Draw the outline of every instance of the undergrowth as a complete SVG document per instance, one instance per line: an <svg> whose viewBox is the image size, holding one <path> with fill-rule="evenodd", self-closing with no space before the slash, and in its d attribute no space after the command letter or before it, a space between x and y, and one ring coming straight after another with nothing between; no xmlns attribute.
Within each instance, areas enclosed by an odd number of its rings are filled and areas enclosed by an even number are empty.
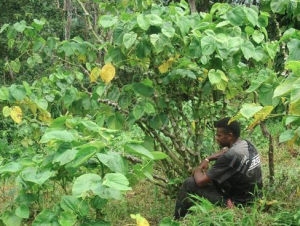
<svg viewBox="0 0 300 226"><path fill-rule="evenodd" d="M215 206L207 201L198 197L195 206L191 209L191 213L178 223L182 226L241 226L245 225L250 226L271 226L275 225L282 226L295 226L300 225L300 186L299 182L300 166L300 157L293 158L284 146L276 149L275 158L275 181L273 185L269 185L268 173L267 150L262 150L262 166L264 182L263 198L255 202L252 206L241 208L228 209ZM174 223L164 224L159 222L165 217L171 218L173 214L175 201L164 195L161 189L147 182L142 182L134 188L132 192L127 194L126 200L112 202L106 207L105 212L112 225L134 225L134 220L130 218L130 214L134 214L139 213L149 221L150 225L172 226L178 225Z"/></svg>

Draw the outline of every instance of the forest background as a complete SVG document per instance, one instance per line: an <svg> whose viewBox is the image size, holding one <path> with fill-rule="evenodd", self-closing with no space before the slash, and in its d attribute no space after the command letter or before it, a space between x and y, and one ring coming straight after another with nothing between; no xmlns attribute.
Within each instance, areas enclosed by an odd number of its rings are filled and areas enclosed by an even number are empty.
<svg viewBox="0 0 300 226"><path fill-rule="evenodd" d="M0 74L1 78L0 97L0 137L1 218L4 225L131 225L135 222L139 225L185 225L300 225L299 197L300 189L297 178L299 174L300 108L300 2L295 0L233 1L165 1L143 0L128 1L72 0L41 1L33 0L10 1L0 3L1 16L0 21ZM265 186L264 197L251 207L231 210L217 208L204 200L199 200L188 216L179 223L172 220L174 198L183 179L189 175L202 158L218 150L214 140L214 122L225 116L233 117L243 125L243 137L253 141L261 151Z"/></svg>

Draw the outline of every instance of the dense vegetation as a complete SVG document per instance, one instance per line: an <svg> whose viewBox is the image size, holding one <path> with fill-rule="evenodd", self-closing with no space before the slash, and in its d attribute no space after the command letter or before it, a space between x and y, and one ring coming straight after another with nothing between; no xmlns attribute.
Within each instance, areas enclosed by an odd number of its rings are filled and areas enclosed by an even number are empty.
<svg viewBox="0 0 300 226"><path fill-rule="evenodd" d="M183 178L187 176L203 157L217 150L217 146L214 142L214 122L224 116L230 116L240 121L244 128L243 135L257 143L268 163L265 169L266 199L252 209L234 213L213 208L209 202L195 207L196 216L190 215L182 225L199 225L200 217L207 220L203 225L232 225L235 219L240 219L243 224L256 224L257 218L274 204L269 202L277 194L273 187L282 183L294 189L288 191L281 188L280 192L295 195L292 190L299 188L293 174L287 184L282 172L278 171L274 155L274 149L280 150L282 156L288 155L297 156L300 138L300 3L294 0L271 0L242 2L236 1L215 1L215 5L208 1L113 1L39 1L23 0L0 3L3 14L0 19L0 41L2 49L0 56L1 79L0 96L1 119L0 144L1 161L0 174L4 202L9 190L12 202L5 202L1 218L4 225L109 225L118 219L109 217L122 201L133 187L138 189L145 180L150 181L149 189L155 187L157 196L164 193L173 198ZM285 225L299 225L300 213L293 208L288 212L282 212L280 208L273 210L284 215L278 219L266 218L269 225L290 219ZM299 171L296 158L291 161L295 167L294 172L278 163L281 170L287 170L288 175ZM165 218L160 225L178 225L170 218ZM147 221L138 215L132 215L141 226Z"/></svg>

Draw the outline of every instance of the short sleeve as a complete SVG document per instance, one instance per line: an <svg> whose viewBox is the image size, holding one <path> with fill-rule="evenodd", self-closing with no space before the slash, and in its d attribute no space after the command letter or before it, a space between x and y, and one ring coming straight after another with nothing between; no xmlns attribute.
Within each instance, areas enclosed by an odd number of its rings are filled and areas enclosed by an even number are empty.
<svg viewBox="0 0 300 226"><path fill-rule="evenodd" d="M231 161L224 155L223 155L219 157L219 158L216 162L208 171L206 175L212 180L217 182L220 184L227 180L235 174L238 172L230 165Z"/></svg>

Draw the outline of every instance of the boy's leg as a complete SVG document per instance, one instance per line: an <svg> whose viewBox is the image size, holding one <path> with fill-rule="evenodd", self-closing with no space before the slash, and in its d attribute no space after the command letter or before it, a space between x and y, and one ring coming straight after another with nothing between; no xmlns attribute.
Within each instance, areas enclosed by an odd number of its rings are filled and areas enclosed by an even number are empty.
<svg viewBox="0 0 300 226"><path fill-rule="evenodd" d="M181 188L177 197L175 209L175 219L179 219L180 217L184 217L188 211L188 210L192 205L192 203L189 199L189 194L193 194L207 199L211 202L215 204L215 203L222 202L223 200L222 194L220 192L212 183L210 183L205 186L201 187L197 186L193 177L188 177L184 182Z"/></svg>

